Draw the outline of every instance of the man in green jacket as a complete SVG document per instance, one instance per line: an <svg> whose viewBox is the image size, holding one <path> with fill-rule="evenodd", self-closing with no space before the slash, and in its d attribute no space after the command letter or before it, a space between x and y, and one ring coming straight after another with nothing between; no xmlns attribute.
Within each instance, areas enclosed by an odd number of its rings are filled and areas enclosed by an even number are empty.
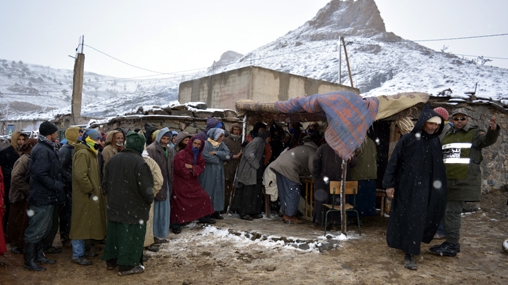
<svg viewBox="0 0 508 285"><path fill-rule="evenodd" d="M495 143L500 133L500 128L496 121L496 117L492 115L487 132L478 128L477 126L473 126L469 120L467 112L464 108L460 108L453 111L452 118L453 127L451 127L442 140L444 160L448 184L448 200L444 219L443 219L447 235L444 243L430 248L431 252L437 255L444 256L456 256L457 252L460 252L460 246L459 241L460 237L461 217L462 210L466 201L476 202L480 200L481 190L481 173L480 164L483 159L481 150Z"/></svg>

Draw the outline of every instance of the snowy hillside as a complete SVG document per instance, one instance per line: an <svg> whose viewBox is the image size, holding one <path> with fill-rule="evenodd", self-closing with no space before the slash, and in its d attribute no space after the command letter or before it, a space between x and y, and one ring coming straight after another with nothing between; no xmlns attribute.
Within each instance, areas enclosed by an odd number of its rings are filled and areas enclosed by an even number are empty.
<svg viewBox="0 0 508 285"><path fill-rule="evenodd" d="M17 119L51 118L56 115L70 113L73 76L73 70L57 69L31 64L0 59L0 118ZM82 103L82 115L94 117L113 116L124 113L143 105L167 103L177 100L179 81L174 80L152 79L138 80L120 79L88 72L84 72L84 79Z"/></svg>
<svg viewBox="0 0 508 285"><path fill-rule="evenodd" d="M448 88L452 90L452 96L463 97L465 92L474 91L476 82L478 83L477 98L499 100L508 97L508 69L487 66L444 52L437 52L387 32L374 0L342 1L334 0L321 9L314 18L295 30L239 59L236 64L213 69L215 73L251 64L290 73L338 83L339 57L339 38L344 35L351 68L354 86L360 89L363 96L381 95L412 91L427 92L434 95ZM342 84L350 85L344 53L342 53Z"/></svg>
<svg viewBox="0 0 508 285"><path fill-rule="evenodd" d="M177 99L179 82L246 66L253 65L313 78L339 83L339 37L345 37L354 86L360 89L364 97L411 91L425 92L436 95L446 89L451 89L453 97L470 98L464 93L476 90L476 99L499 101L506 106L508 102L508 69L482 65L481 60L477 62L459 57L449 53L434 51L386 31L385 26L374 0L341 1L333 0L320 10L314 18L287 34L245 55L230 51L226 52L206 70L184 78L156 79L119 79L85 72L84 80L82 113L86 116L108 117L134 110L141 106L166 105ZM50 118L56 115L70 112L70 97L72 93L72 70L58 70L36 65L0 60L0 118L26 118L43 117ZM342 52L342 84L350 85L345 56Z"/></svg>

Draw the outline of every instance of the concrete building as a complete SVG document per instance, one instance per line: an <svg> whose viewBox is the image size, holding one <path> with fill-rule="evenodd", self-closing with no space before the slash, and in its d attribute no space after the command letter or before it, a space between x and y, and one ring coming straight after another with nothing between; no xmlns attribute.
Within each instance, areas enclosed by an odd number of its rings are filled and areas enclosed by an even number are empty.
<svg viewBox="0 0 508 285"><path fill-rule="evenodd" d="M250 66L180 83L179 96L178 98L180 103L193 102L205 102L208 108L235 109L235 102L242 99L248 99L260 102L269 102L284 101L293 98L302 97L317 94L322 94L340 90L345 90L360 94L358 89L334 83L291 74L254 66Z"/></svg>

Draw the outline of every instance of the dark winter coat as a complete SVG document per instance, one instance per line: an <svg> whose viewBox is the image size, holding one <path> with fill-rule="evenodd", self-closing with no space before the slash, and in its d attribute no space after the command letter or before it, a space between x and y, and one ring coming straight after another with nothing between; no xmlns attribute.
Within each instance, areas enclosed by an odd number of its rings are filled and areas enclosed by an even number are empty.
<svg viewBox="0 0 508 285"><path fill-rule="evenodd" d="M66 130L65 135L68 142L61 147L59 151L59 159L62 166L62 171L63 181L69 191L72 191L71 184L72 186L72 159L74 152L74 146L78 143L79 131L79 127L71 127Z"/></svg>
<svg viewBox="0 0 508 285"><path fill-rule="evenodd" d="M72 157L74 153L74 145L72 145L67 143L62 146L62 147L59 152L59 159L62 166L62 173L63 181L66 186L66 187L70 187L72 184Z"/></svg>
<svg viewBox="0 0 508 285"><path fill-rule="evenodd" d="M71 227L69 235L70 239L91 239L102 240L106 235L107 221L106 214L107 200L102 190L99 175L99 167L97 157L97 153L84 143L76 145L72 160L72 212Z"/></svg>
<svg viewBox="0 0 508 285"><path fill-rule="evenodd" d="M150 207L154 200L153 185L154 183L152 174L148 165L139 153L133 149L126 148L111 158L106 166L102 184L108 195L108 220L118 222L129 224L139 224L141 221L146 222L149 218Z"/></svg>
<svg viewBox="0 0 508 285"><path fill-rule="evenodd" d="M448 183L448 200L453 201L479 201L481 194L481 172L480 165L483 159L482 153L482 149L495 143L500 133L500 127L498 124L495 132L488 127L487 133L476 126L471 126L469 121L461 130L457 130L452 127L448 130L443 139L443 146L452 143L472 143L471 149L469 147L467 155L463 149L460 157L470 158L469 164L463 164L445 163L447 171ZM458 168L464 168L463 172L467 175L463 179L459 179L452 174Z"/></svg>
<svg viewBox="0 0 508 285"><path fill-rule="evenodd" d="M438 114L429 107L425 106L412 132L403 136L397 144L389 160L383 180L383 187L388 188L395 188L394 197L391 205L390 218L387 233L387 242L389 247L401 249L408 254L420 254L420 242L430 243L443 217L446 205L447 183L440 142L438 136L442 130L443 123L435 134L429 135L423 129L425 122Z"/></svg>
<svg viewBox="0 0 508 285"><path fill-rule="evenodd" d="M199 175L205 170L205 161L202 155L204 147L203 140L195 162L192 150L192 142L196 139L201 139L197 136L192 138L183 150L179 151L175 157L174 164L175 171L174 176L173 192L171 196L171 223L178 223L178 224L190 222L211 214L214 212L211 202L210 196L204 190L199 181ZM186 169L185 164L190 164L194 166L192 170Z"/></svg>
<svg viewBox="0 0 508 285"><path fill-rule="evenodd" d="M31 153L29 165L30 179L30 192L28 201L29 205L42 206L61 204L65 201L64 185L62 175L62 169L59 161L57 152L53 144L44 137L39 137L39 142L36 144Z"/></svg>

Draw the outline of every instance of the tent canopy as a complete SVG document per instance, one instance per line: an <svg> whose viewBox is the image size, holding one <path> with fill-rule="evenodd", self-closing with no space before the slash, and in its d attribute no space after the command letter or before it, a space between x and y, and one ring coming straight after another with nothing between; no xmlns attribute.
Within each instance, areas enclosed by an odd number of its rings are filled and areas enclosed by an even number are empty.
<svg viewBox="0 0 508 285"><path fill-rule="evenodd" d="M301 97L273 103L260 103L249 100L236 101L236 108L241 115L252 113L262 114L265 118L288 122L315 121L322 121L327 120L328 124L325 134L325 139L338 155L345 160L349 159L356 149L360 147L366 135L367 131L374 121L386 118L419 103L424 103L428 101L429 95L425 93L400 93L395 95L363 98L355 93L344 91L338 91L325 94L317 94L306 97Z"/></svg>

